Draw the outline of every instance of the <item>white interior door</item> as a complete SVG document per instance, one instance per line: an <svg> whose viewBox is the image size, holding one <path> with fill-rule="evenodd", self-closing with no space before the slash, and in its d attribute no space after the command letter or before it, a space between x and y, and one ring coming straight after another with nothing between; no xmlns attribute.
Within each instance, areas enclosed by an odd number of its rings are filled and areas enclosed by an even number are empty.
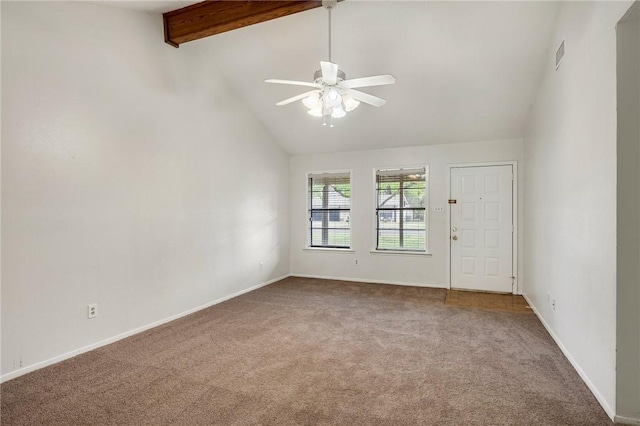
<svg viewBox="0 0 640 426"><path fill-rule="evenodd" d="M451 179L450 198L456 202L450 205L451 224L450 235L451 269L451 288L460 289L513 293L513 168L510 164L497 166L467 167L451 168Z"/></svg>

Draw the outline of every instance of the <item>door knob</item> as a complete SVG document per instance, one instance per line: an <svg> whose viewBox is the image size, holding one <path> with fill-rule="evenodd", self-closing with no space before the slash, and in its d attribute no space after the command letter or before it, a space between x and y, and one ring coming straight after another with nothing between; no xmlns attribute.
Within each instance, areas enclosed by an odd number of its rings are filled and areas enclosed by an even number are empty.
<svg viewBox="0 0 640 426"><path fill-rule="evenodd" d="M454 239L454 241L458 239L456 235L454 235L450 238L452 238L453 241Z"/></svg>

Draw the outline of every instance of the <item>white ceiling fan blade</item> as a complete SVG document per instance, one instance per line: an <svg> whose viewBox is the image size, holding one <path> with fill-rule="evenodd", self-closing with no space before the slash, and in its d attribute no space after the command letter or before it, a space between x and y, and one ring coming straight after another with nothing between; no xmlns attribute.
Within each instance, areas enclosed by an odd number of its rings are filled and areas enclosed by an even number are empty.
<svg viewBox="0 0 640 426"><path fill-rule="evenodd" d="M382 75L360 78L341 81L341 85L347 88L352 88L367 87L385 85L393 84L397 81L392 75L386 74L387 75Z"/></svg>
<svg viewBox="0 0 640 426"><path fill-rule="evenodd" d="M278 106L282 106L296 101L307 97L310 95L320 92L320 90L315 90L307 92L306 92L302 94L286 99L275 104Z"/></svg>
<svg viewBox="0 0 640 426"><path fill-rule="evenodd" d="M330 85L334 85L337 81L338 65L330 62L321 61L320 64L321 64L322 78L325 84Z"/></svg>
<svg viewBox="0 0 640 426"><path fill-rule="evenodd" d="M283 84L290 85L296 85L300 86L313 87L318 89L322 89L322 85L315 83L306 82L298 81L285 80L273 79L268 79L264 81L267 83Z"/></svg>
<svg viewBox="0 0 640 426"><path fill-rule="evenodd" d="M386 100L357 90L350 89L346 92L353 98L357 100L368 104L374 106L379 107L383 106L386 102Z"/></svg>

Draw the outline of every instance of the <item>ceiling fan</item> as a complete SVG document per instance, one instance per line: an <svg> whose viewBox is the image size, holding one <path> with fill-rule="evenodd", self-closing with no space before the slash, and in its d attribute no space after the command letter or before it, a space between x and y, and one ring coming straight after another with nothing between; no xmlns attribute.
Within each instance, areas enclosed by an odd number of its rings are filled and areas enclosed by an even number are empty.
<svg viewBox="0 0 640 426"><path fill-rule="evenodd" d="M309 114L316 117L323 117L323 125L327 125L327 119L329 119L329 126L333 127L332 119L344 117L346 113L356 109L361 102L377 107L384 105L386 100L354 89L358 88L394 84L396 78L389 74L359 78L347 80L344 71L340 70L337 64L331 62L331 11L337 5L337 0L323 0L323 6L328 10L329 24L329 61L320 61L321 69L314 73L313 82L272 79L265 80L266 83L282 84L312 87L312 90L276 103L276 105L281 106L301 100L308 109Z"/></svg>

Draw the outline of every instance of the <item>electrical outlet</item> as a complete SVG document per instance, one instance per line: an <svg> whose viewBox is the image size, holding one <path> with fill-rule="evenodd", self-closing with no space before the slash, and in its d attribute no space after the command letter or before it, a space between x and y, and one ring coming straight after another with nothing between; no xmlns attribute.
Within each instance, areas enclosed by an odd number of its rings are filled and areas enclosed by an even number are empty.
<svg viewBox="0 0 640 426"><path fill-rule="evenodd" d="M434 210L435 213L443 213L444 211L444 207L435 207Z"/></svg>
<svg viewBox="0 0 640 426"><path fill-rule="evenodd" d="M259 265L259 270L263 270L264 264L263 266L263 262L260 262Z"/></svg>
<svg viewBox="0 0 640 426"><path fill-rule="evenodd" d="M556 301L557 300L553 299L552 304L552 308L555 312L556 308Z"/></svg>
<svg viewBox="0 0 640 426"><path fill-rule="evenodd" d="M358 259L355 260L355 265L358 265Z"/></svg>
<svg viewBox="0 0 640 426"><path fill-rule="evenodd" d="M88 319L91 319L97 317L98 313L98 308L97 303L93 303L95 304L89 304L88 307Z"/></svg>

